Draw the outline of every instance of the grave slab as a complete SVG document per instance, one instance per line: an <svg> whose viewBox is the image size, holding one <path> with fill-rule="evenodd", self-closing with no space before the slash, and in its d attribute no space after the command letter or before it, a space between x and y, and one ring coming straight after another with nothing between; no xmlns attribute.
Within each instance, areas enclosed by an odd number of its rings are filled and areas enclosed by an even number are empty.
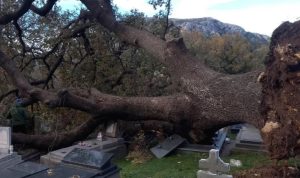
<svg viewBox="0 0 300 178"><path fill-rule="evenodd" d="M27 178L91 178L95 177L98 173L98 171L93 170L89 170L78 167L76 168L61 164L57 166L53 168L52 167L50 172L49 169L47 171L43 171L33 175L32 175Z"/></svg>
<svg viewBox="0 0 300 178"><path fill-rule="evenodd" d="M97 169L102 169L109 164L110 164L110 161L113 156L113 154L94 150L88 150L77 148L76 148L68 154L63 160L63 163L67 163L82 166Z"/></svg>
<svg viewBox="0 0 300 178"><path fill-rule="evenodd" d="M2 169L0 172L0 177L3 178L1 177L6 178L22 178L28 175L28 173L19 171L14 171L7 169Z"/></svg>
<svg viewBox="0 0 300 178"><path fill-rule="evenodd" d="M98 150L115 154L113 159L117 158L121 158L126 156L127 150L126 146L124 143L124 139L122 138L105 138L103 139L105 140L101 141L95 139L84 141L84 145L79 145L79 144L64 148L57 150L51 152L46 155L41 156L41 162L44 164L50 164L54 165L60 163L64 158L64 157L76 148L84 149L89 150Z"/></svg>
<svg viewBox="0 0 300 178"><path fill-rule="evenodd" d="M215 149L221 150L222 147L224 143L227 136L228 130L228 128L223 128L217 131L217 135L214 139L214 145Z"/></svg>
<svg viewBox="0 0 300 178"><path fill-rule="evenodd" d="M23 162L25 163L18 164L10 168L8 168L9 170L13 171L24 172L29 174L27 175L31 175L48 169L48 167L44 165L32 162Z"/></svg>
<svg viewBox="0 0 300 178"><path fill-rule="evenodd" d="M239 132L236 138L237 141L241 143L247 143L262 144L263 142L261 135L259 130L253 126L248 124L244 124L242 128Z"/></svg>
<svg viewBox="0 0 300 178"><path fill-rule="evenodd" d="M2 158L0 162L0 170L8 168L16 165L22 162L23 162L22 157L16 153L11 154L5 155L6 156Z"/></svg>
<svg viewBox="0 0 300 178"><path fill-rule="evenodd" d="M150 149L153 154L158 158L161 158L165 156L174 150L178 147L184 142L186 141L185 139L178 135L174 134L166 139L160 144Z"/></svg>

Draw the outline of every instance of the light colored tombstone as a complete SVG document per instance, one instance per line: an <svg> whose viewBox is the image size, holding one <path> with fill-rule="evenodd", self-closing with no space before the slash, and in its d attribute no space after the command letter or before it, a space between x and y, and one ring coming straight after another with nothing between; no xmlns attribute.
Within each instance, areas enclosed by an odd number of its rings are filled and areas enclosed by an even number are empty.
<svg viewBox="0 0 300 178"><path fill-rule="evenodd" d="M117 122L108 122L107 127L106 125L106 129L104 135L110 137L117 137L118 131L118 126Z"/></svg>
<svg viewBox="0 0 300 178"><path fill-rule="evenodd" d="M11 137L11 128L9 127L0 127L0 154L10 154L8 153L12 152Z"/></svg>
<svg viewBox="0 0 300 178"><path fill-rule="evenodd" d="M224 174L222 173L226 173L230 171L230 165L227 163L225 163L220 159L219 154L219 150L213 149L211 149L209 153L209 155L208 159L201 159L199 162L199 168L205 170L199 170L197 173L197 178L233 178L231 177L233 176Z"/></svg>

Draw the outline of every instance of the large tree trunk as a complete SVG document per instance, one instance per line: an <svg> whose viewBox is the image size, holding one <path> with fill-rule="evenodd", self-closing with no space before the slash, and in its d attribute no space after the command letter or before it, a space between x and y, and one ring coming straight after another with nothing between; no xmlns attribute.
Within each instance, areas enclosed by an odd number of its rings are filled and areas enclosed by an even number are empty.
<svg viewBox="0 0 300 178"><path fill-rule="evenodd" d="M34 102L39 101L50 107L68 107L90 113L93 117L98 119L107 118L119 118L125 120L153 120L166 121L172 123L175 127L177 132L186 137L196 142L199 142L218 129L228 125L239 123L250 123L259 128L263 126L263 121L260 117L258 110L260 99L260 84L255 82L260 71L237 75L227 75L218 73L203 65L200 61L189 54L181 39L167 42L156 37L151 33L128 26L117 22L112 12L112 8L109 1L103 0L98 1L90 0L81 0L87 7L99 23L117 35L122 40L142 48L167 66L174 82L181 86L183 93L173 95L164 97L121 97L103 94L95 89L85 90L63 89L59 92L43 90L31 85L19 71L13 61L8 58L3 52L0 52L0 65L7 72L15 86L19 89L22 95L29 98ZM29 137L25 143L33 143L30 139L37 143L42 143L42 141L37 141L38 138L42 140L46 138L49 142L50 137L41 137ZM16 143L20 143L24 142L15 135L14 139ZM88 126L84 129L90 129ZM55 138L54 134L51 138ZM62 144L59 146L66 146ZM81 131L83 133L89 133Z"/></svg>
<svg viewBox="0 0 300 178"><path fill-rule="evenodd" d="M88 0L81 0L95 16L98 22L109 30L117 34L120 38L128 43L138 46L144 49L167 66L173 78L174 82L178 82L189 99L189 106L184 115L177 119L176 122L187 123L185 131L197 141L201 140L204 136L206 131L214 131L225 126L237 123L250 123L259 128L262 126L263 122L258 111L258 107L260 102L260 95L261 91L260 84L256 83L256 79L261 71L256 71L244 74L236 75L227 75L218 73L202 64L199 59L194 58L190 55L181 39L167 42L155 37L150 33L145 31L139 30L123 24L118 23L115 19L112 13L107 13L111 7L107 1L101 1L101 6L98 5L96 1Z"/></svg>
<svg viewBox="0 0 300 178"><path fill-rule="evenodd" d="M281 148L281 154L287 156L296 151L299 138L299 124L298 117L299 101L290 98L299 95L297 84L297 72L287 70L291 64L291 70L298 67L298 37L288 35L300 33L296 29L300 29L298 23L287 25L289 30L281 35L283 27L278 29L272 39L266 75L262 79L264 83L264 94L262 118L259 111L261 96L261 88L257 80L261 71L257 71L236 75L227 75L218 73L208 68L197 59L190 55L181 39L167 42L148 32L119 23L113 14L110 0L81 0L86 6L97 22L118 36L121 40L144 49L161 62L167 66L174 82L182 88L183 93L160 97L121 97L104 94L95 89L84 90L74 89L63 89L59 91L48 91L32 86L17 68L13 61L0 51L0 66L7 72L15 86L21 91L22 95L30 99L34 102L39 101L50 107L67 107L83 111L91 114L93 118L71 134L60 134L56 147L66 146L62 141L68 137L68 144L74 141L77 136L87 134L94 128L96 122L100 124L102 120L118 118L124 120L146 121L153 120L172 123L179 133L198 143L211 133L225 126L238 123L249 123L259 128L263 128L264 137L273 156ZM51 139L56 139L57 135L43 136L32 136L24 140L20 139L20 135L14 135L14 143L29 143L37 147L46 147L45 140L50 144ZM0 24L8 21L0 18ZM292 91L293 95L285 94ZM281 138L278 142L277 135ZM292 43L292 49L288 43Z"/></svg>

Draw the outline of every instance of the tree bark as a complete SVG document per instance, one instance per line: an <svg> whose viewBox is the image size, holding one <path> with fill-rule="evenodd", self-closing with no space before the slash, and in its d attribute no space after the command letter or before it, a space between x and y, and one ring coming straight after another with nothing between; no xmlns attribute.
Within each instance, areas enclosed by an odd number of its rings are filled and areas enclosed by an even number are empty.
<svg viewBox="0 0 300 178"><path fill-rule="evenodd" d="M98 120L105 118L119 118L123 120L151 120L166 121L178 126L177 132L195 142L199 142L220 128L230 125L240 123L249 123L254 125L258 128L262 128L265 121L261 116L258 109L261 98L261 89L260 85L256 80L259 75L260 71L255 71L243 74L235 75L227 75L218 73L210 69L194 57L190 55L181 39L167 42L159 38L148 32L131 27L117 22L113 13L110 1L106 0L81 0L96 19L98 23L117 35L121 40L144 49L161 62L167 66L174 82L179 84L182 89L182 93L161 97L121 97L104 94L94 89L85 90L73 89L63 89L59 91L50 91L41 89L31 85L17 68L13 61L11 60L0 50L0 66L7 72L15 86L20 90L22 95L35 101L39 101L50 107L68 107L90 113L92 117ZM50 140L56 138L53 136L29 136L24 141L20 140L20 136L14 136L14 140L19 143L29 143L37 147L45 147L44 143L51 143ZM56 147L67 146L62 140L67 139L67 135L59 137L60 143ZM68 145L75 139L68 139ZM82 132L85 136L88 132Z"/></svg>

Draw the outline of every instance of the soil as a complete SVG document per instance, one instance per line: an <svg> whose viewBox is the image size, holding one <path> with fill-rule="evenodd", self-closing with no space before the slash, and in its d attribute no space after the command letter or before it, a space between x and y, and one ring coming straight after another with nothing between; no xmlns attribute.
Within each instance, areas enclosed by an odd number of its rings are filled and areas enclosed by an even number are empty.
<svg viewBox="0 0 300 178"><path fill-rule="evenodd" d="M262 129L263 138L272 159L278 160L290 158L300 153L300 34L300 21L293 23L285 22L275 30L272 36L270 46L270 51L265 61L266 67L265 73L262 78L262 94L261 113L263 117L265 125ZM274 169L269 169L270 171Z"/></svg>
<svg viewBox="0 0 300 178"><path fill-rule="evenodd" d="M300 177L300 173L299 168L291 167L280 167L268 166L270 167L265 167L250 169L251 170L242 171L238 173L233 175L234 178L298 178Z"/></svg>

